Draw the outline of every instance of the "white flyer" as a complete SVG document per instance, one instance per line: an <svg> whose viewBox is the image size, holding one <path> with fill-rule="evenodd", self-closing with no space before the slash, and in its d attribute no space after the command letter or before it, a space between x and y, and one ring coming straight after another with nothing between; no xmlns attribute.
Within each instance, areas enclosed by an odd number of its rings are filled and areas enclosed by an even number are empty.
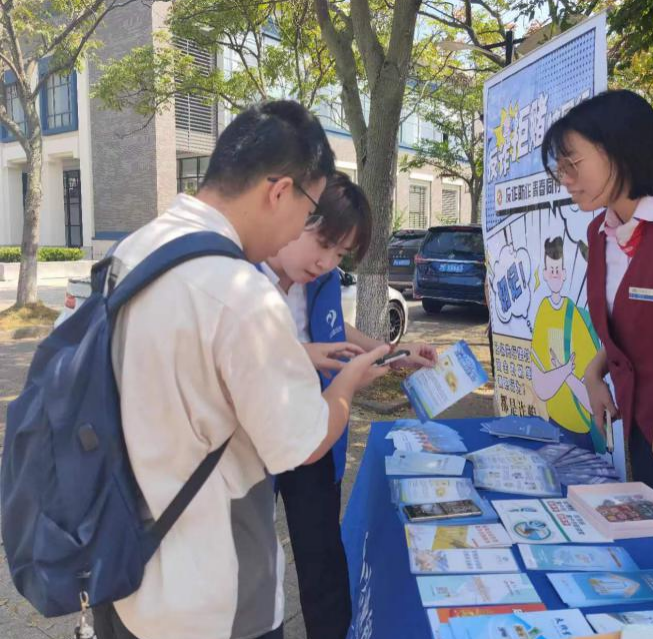
<svg viewBox="0 0 653 639"><path fill-rule="evenodd" d="M498 524L484 524L461 526L443 526L423 524L406 524L405 529L408 549L429 550L463 548L495 548L510 547L513 542L503 526Z"/></svg>
<svg viewBox="0 0 653 639"><path fill-rule="evenodd" d="M635 611L614 613L589 614L585 617L597 633L605 633L621 631L624 626L638 624L647 625L651 625L651 636L653 636L653 610L644 610L642 611Z"/></svg>
<svg viewBox="0 0 653 639"><path fill-rule="evenodd" d="M482 549L465 549L427 550L409 549L409 555L410 569L413 574L470 574L519 572L519 569L511 550L507 548L486 548Z"/></svg>
<svg viewBox="0 0 653 639"><path fill-rule="evenodd" d="M575 543L608 543L614 541L604 536L591 525L573 506L567 499L543 499L544 506L554 519L569 541Z"/></svg>
<svg viewBox="0 0 653 639"><path fill-rule="evenodd" d="M511 538L517 543L544 544L564 543L568 540L559 529L554 520L544 507L541 501L533 499L525 499L523 500L493 500L492 504Z"/></svg>
<svg viewBox="0 0 653 639"><path fill-rule="evenodd" d="M466 461L465 458L453 455L446 455L430 453L414 452L405 452L395 451L393 455L385 457L385 463L386 475L437 475L458 476L462 475Z"/></svg>
<svg viewBox="0 0 653 639"><path fill-rule="evenodd" d="M413 504L423 504L471 499L478 496L469 478L421 478L411 478L391 480L391 486L394 503Z"/></svg>

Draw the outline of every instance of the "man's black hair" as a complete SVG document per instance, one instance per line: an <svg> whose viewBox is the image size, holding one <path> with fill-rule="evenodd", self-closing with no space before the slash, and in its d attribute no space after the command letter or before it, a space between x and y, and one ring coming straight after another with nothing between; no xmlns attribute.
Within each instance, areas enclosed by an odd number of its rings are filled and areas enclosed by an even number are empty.
<svg viewBox="0 0 653 639"><path fill-rule="evenodd" d="M605 92L580 103L552 125L545 135L541 150L544 167L552 177L556 177L550 165L561 157L570 156L566 136L571 132L575 132L602 148L609 158L616 173L615 189L611 196L616 197L624 190L625 186L629 186L628 197L632 199L653 195L653 107L641 96L629 90L615 90Z"/></svg>
<svg viewBox="0 0 653 639"><path fill-rule="evenodd" d="M225 197L233 197L242 194L259 180L266 177L290 177L301 186L332 174L335 170L334 155L320 121L297 101L281 100L254 105L241 112L226 128L219 137L203 181L202 187L216 187Z"/></svg>

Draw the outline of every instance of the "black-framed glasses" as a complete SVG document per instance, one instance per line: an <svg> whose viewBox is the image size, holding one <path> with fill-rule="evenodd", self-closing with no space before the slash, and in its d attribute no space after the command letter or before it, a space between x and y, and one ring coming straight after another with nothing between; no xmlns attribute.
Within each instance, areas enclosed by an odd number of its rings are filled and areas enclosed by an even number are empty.
<svg viewBox="0 0 653 639"><path fill-rule="evenodd" d="M293 179L293 186L311 202L315 207L312 213L308 215L305 224L305 228L315 228L321 224L323 217L322 215L318 213L319 207L319 203L299 184ZM278 177L268 177L268 181L271 183L276 183L282 178Z"/></svg>

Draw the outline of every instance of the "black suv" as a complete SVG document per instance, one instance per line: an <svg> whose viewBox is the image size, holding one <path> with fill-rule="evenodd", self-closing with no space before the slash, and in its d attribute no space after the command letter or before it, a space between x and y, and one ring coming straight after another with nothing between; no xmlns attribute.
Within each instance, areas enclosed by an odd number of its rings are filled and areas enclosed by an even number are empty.
<svg viewBox="0 0 653 639"><path fill-rule="evenodd" d="M485 282L486 272L484 246L481 225L457 225L455 226L441 226L430 228L414 260L416 265L414 279L413 295L415 299L421 299L424 310L430 313L438 313L445 304L485 305Z"/></svg>
<svg viewBox="0 0 653 639"><path fill-rule="evenodd" d="M426 230L414 229L403 229L394 232L390 238L388 248L389 278L389 285L400 291L411 288L413 283L413 276L415 265L414 259L424 238L428 234Z"/></svg>

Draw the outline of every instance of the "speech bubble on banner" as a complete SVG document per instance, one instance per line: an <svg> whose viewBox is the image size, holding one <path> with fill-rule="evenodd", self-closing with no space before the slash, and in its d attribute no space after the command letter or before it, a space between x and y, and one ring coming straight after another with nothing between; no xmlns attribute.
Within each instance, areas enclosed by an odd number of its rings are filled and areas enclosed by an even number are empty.
<svg viewBox="0 0 653 639"><path fill-rule="evenodd" d="M506 325L513 317L517 318L522 317L527 319L531 300L530 284L531 272L531 261L528 251L524 248L515 249L513 245L506 245L501 250L498 260L494 262L493 270L492 289L495 296L495 308L500 321Z"/></svg>

